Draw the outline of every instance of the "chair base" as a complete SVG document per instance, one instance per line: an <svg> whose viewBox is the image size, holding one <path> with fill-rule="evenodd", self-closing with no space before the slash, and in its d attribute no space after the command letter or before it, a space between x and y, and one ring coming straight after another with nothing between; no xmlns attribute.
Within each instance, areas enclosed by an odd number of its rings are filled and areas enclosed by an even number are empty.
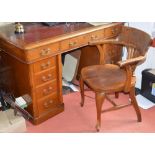
<svg viewBox="0 0 155 155"><path fill-rule="evenodd" d="M118 105L112 100L110 98L107 93L101 92L95 92L96 107L97 113L97 122L95 127L97 132L99 132L101 128L101 114L105 112L112 111L124 108L128 106L133 106L134 109L136 113L138 122L141 122L142 120L140 110L137 103L135 95L135 88L133 85L130 89L129 94L130 100L131 98L131 103L129 104L124 104ZM80 84L81 96L81 107L85 106L84 105L84 82L81 78L80 80ZM102 105L105 99L107 99L113 106L113 107L103 110L102 109ZM117 99L119 95L119 92L115 92L115 96Z"/></svg>

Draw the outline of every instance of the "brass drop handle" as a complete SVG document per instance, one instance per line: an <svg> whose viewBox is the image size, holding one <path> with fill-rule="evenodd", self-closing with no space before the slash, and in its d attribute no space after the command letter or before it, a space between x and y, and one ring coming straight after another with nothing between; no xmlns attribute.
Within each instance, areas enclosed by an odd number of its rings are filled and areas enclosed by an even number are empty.
<svg viewBox="0 0 155 155"><path fill-rule="evenodd" d="M53 100L51 100L46 102L45 101L44 106L45 108L49 108L50 104L54 103L53 102Z"/></svg>
<svg viewBox="0 0 155 155"><path fill-rule="evenodd" d="M51 86L46 89L43 89L43 91L44 95L45 95L49 94L52 90L53 88Z"/></svg>
<svg viewBox="0 0 155 155"><path fill-rule="evenodd" d="M40 54L42 56L46 56L50 54L51 53L51 49L49 48L45 49L43 49Z"/></svg>
<svg viewBox="0 0 155 155"><path fill-rule="evenodd" d="M48 74L47 78L46 76L42 76L42 81L45 82L51 80L52 76L51 74Z"/></svg>
<svg viewBox="0 0 155 155"><path fill-rule="evenodd" d="M70 42L69 45L71 47L73 47L78 43L74 41L75 42Z"/></svg>
<svg viewBox="0 0 155 155"><path fill-rule="evenodd" d="M98 39L98 36L96 35L92 35L91 38L93 40Z"/></svg>
<svg viewBox="0 0 155 155"><path fill-rule="evenodd" d="M50 66L51 62L49 61L46 63L42 63L41 65L41 69L44 70L48 68Z"/></svg>

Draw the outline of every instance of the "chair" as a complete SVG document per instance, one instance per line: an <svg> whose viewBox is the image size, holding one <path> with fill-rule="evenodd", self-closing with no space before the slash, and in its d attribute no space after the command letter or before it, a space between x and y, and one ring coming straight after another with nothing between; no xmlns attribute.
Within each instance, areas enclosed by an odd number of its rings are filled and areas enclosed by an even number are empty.
<svg viewBox="0 0 155 155"><path fill-rule="evenodd" d="M134 71L137 65L144 62L146 58L146 54L150 45L152 41L150 36L146 33L142 31L135 28L134 28L123 26L122 30L118 37L115 39L93 41L88 44L91 46L97 46L98 50L100 54L100 64L86 67L81 70L80 82L81 98L81 106L85 105L84 104L84 84L86 84L91 90L95 92L96 107L97 113L97 117L96 130L99 131L101 127L101 113L102 113L119 109L132 105L135 111L137 116L138 122L142 121L141 115L135 96L135 85L136 79L134 75ZM119 61L114 64L109 63L108 65L106 62L106 54L107 54L103 47L106 45L114 45L120 47L122 53L126 48L127 55L126 60L117 59L121 61ZM119 92L123 92L129 94L130 99L130 103L121 105L118 105L113 101L109 98L109 94L114 93L117 98ZM102 105L105 99L106 99L112 103L113 107L103 110L102 109Z"/></svg>

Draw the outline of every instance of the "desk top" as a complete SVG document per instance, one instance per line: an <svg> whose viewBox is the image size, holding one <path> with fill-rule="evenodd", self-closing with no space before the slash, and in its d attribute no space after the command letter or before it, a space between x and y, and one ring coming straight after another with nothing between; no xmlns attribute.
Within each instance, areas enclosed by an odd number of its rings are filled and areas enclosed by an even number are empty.
<svg viewBox="0 0 155 155"><path fill-rule="evenodd" d="M50 43L56 42L59 41L83 34L83 33L87 33L92 32L96 30L102 29L104 27L108 27L117 24L117 23L106 24L97 26L95 26L91 24L82 22L63 24L58 25L54 26L48 26L44 25L41 23L32 23L26 22L28 23L23 23L24 27L25 33L21 34L16 34L14 33L15 29L15 25L14 24L10 24L3 26L0 27L0 40L2 40L11 44L21 49L27 50L44 45Z"/></svg>

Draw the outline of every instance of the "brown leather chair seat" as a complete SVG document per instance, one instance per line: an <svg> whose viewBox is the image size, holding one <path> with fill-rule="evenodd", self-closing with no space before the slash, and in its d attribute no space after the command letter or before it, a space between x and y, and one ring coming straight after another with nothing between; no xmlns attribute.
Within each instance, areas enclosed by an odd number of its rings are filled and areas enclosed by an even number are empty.
<svg viewBox="0 0 155 155"><path fill-rule="evenodd" d="M81 74L83 79L87 85L91 86L91 90L92 89L96 91L102 91L107 93L112 91L116 91L121 89L125 86L126 76L126 72L122 69L120 69L120 67L116 65L110 64L107 64L103 65L99 65L89 66L82 69Z"/></svg>

